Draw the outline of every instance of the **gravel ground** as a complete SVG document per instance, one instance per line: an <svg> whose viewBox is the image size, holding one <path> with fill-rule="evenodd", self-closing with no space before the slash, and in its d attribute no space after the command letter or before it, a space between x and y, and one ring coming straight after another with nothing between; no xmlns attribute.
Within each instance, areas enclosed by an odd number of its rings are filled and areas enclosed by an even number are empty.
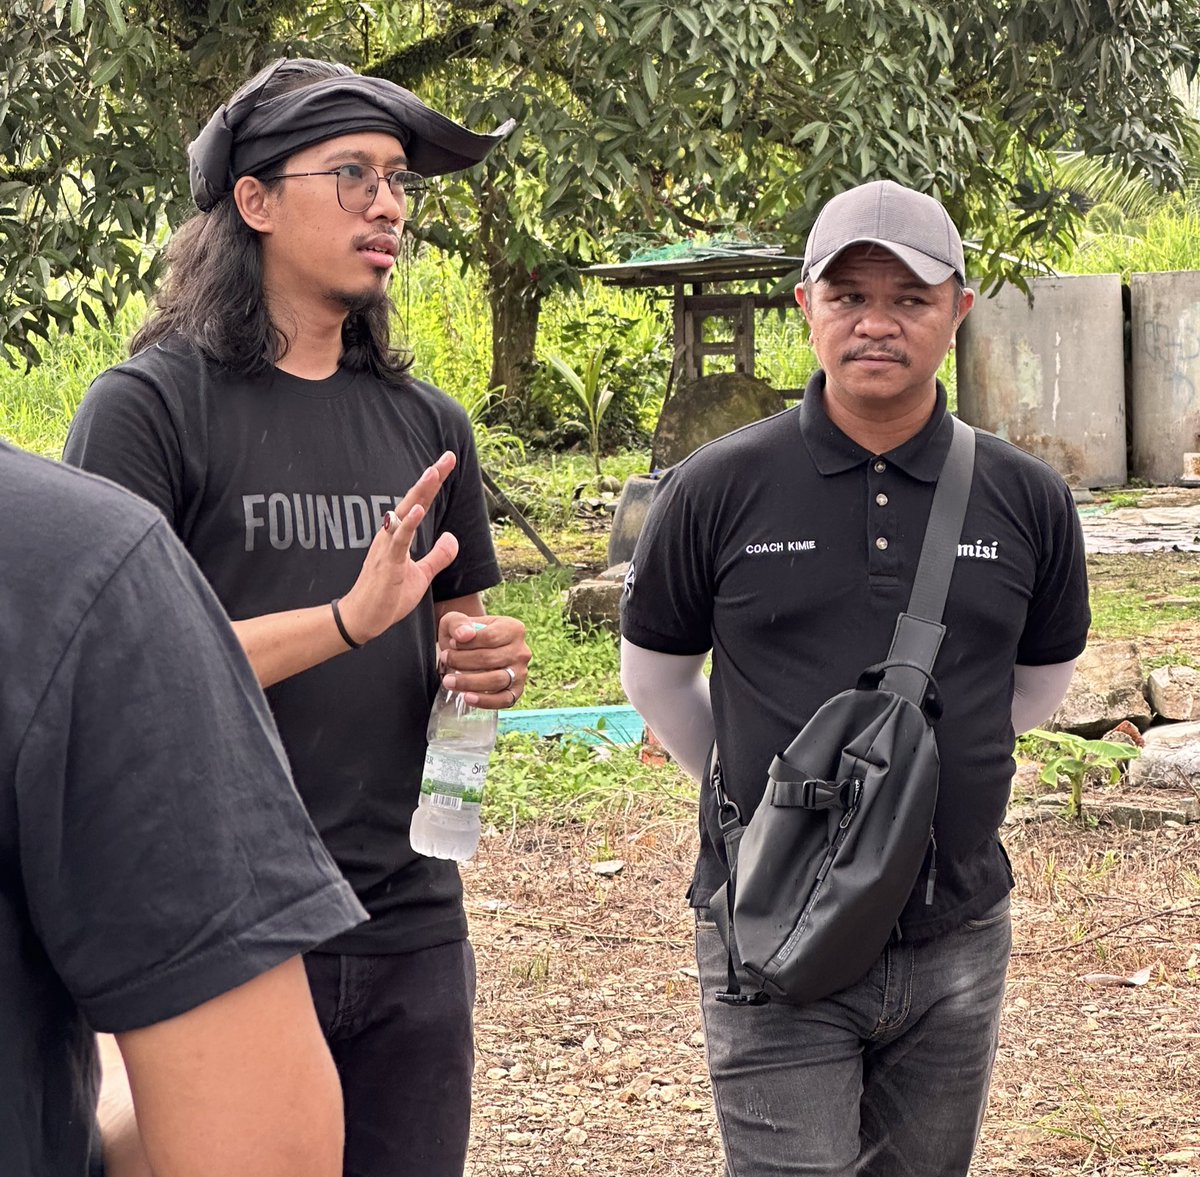
<svg viewBox="0 0 1200 1177"><path fill-rule="evenodd" d="M479 969L475 1122L468 1177L535 1174L719 1176L723 1173L697 1013L689 918L683 898L696 841L692 815L625 811L589 825L507 830L489 835L464 875ZM1004 834L1019 880L1014 899L1015 946L991 1102L973 1174L1200 1175L1200 826L1132 830L1104 824L1087 831L1053 818L1011 824ZM1128 986L1084 978L1094 973L1145 981Z"/></svg>

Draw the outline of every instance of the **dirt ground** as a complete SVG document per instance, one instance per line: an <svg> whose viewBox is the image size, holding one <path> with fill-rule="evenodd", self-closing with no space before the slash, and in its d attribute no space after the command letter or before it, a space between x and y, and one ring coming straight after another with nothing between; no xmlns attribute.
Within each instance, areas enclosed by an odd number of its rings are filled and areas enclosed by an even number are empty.
<svg viewBox="0 0 1200 1177"><path fill-rule="evenodd" d="M690 944L690 923L683 896L695 847L692 817L629 812L593 825L493 832L463 872L479 969L474 1131L468 1177L538 1174L721 1176L723 1170L705 1068ZM1103 824L1086 832L1055 817L1010 825L1004 833L1019 881L1014 898L1014 951L991 1101L972 1174L1200 1175L1200 826L1134 830ZM1149 968L1145 984L1122 986L1083 980L1091 973L1126 977Z"/></svg>
<svg viewBox="0 0 1200 1177"><path fill-rule="evenodd" d="M722 1177L723 1168L705 1066L685 891L696 847L693 813L628 812L588 826L514 829L491 834L463 873L479 970L474 1130L467 1177L546 1175ZM1200 825L1134 830L1105 822L1085 831L1053 814L1041 820L1015 820L1002 832L1016 871L1013 954L991 1099L972 1174L1200 1177ZM1169 601L1194 586L1196 559L1148 539L1145 517L1130 513L1135 542L1089 560L1092 583ZM599 521L579 535L553 537L577 577L603 566L604 524ZM1200 624L1186 619L1164 628L1148 606L1144 653L1200 646ZM513 535L500 548L508 575L545 567L526 542ZM1148 969L1144 984L1112 984ZM602 864L618 862L618 874L597 873Z"/></svg>

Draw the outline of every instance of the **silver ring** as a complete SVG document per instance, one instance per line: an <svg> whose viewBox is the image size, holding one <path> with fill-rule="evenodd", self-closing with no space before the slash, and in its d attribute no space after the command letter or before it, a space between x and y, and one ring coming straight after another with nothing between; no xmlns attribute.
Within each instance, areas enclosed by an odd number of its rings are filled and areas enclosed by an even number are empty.
<svg viewBox="0 0 1200 1177"><path fill-rule="evenodd" d="M515 682L516 677L515 672L511 666L503 668L509 677L508 686L510 690Z"/></svg>
<svg viewBox="0 0 1200 1177"><path fill-rule="evenodd" d="M515 706L517 699L515 692L514 692L511 687L507 689L512 699L510 706Z"/></svg>

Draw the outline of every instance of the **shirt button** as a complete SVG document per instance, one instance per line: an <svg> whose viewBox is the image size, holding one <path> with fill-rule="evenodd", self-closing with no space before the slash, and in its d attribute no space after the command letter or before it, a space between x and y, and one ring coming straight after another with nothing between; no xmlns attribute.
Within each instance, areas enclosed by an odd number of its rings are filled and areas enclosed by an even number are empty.
<svg viewBox="0 0 1200 1177"><path fill-rule="evenodd" d="M875 499L876 503L881 507L888 505L888 496L884 493L878 493Z"/></svg>
<svg viewBox="0 0 1200 1177"><path fill-rule="evenodd" d="M877 460L874 464L874 470L878 473L884 473L887 467L886 463L882 460Z"/></svg>
<svg viewBox="0 0 1200 1177"><path fill-rule="evenodd" d="M877 548L882 551L887 549L889 545L887 538L883 537L878 537L875 542Z"/></svg>

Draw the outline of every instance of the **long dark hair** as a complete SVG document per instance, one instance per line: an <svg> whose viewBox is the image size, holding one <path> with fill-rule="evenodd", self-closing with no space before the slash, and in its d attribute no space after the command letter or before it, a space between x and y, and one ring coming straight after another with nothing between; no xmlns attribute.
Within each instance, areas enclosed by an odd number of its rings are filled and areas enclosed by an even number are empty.
<svg viewBox="0 0 1200 1177"><path fill-rule="evenodd" d="M131 355L155 344L175 332L184 337L208 359L247 376L267 375L288 350L287 335L269 317L264 295L260 236L244 222L231 194L222 198L210 212L193 216L174 233L165 253L166 272L155 294L151 312L131 340ZM390 383L400 383L412 364L411 355L390 345L390 302L385 297L364 310L350 312L342 326L343 367L366 371ZM353 72L342 65L309 59L297 59L261 71L238 91L239 95L267 81L262 93L263 100L332 77Z"/></svg>

